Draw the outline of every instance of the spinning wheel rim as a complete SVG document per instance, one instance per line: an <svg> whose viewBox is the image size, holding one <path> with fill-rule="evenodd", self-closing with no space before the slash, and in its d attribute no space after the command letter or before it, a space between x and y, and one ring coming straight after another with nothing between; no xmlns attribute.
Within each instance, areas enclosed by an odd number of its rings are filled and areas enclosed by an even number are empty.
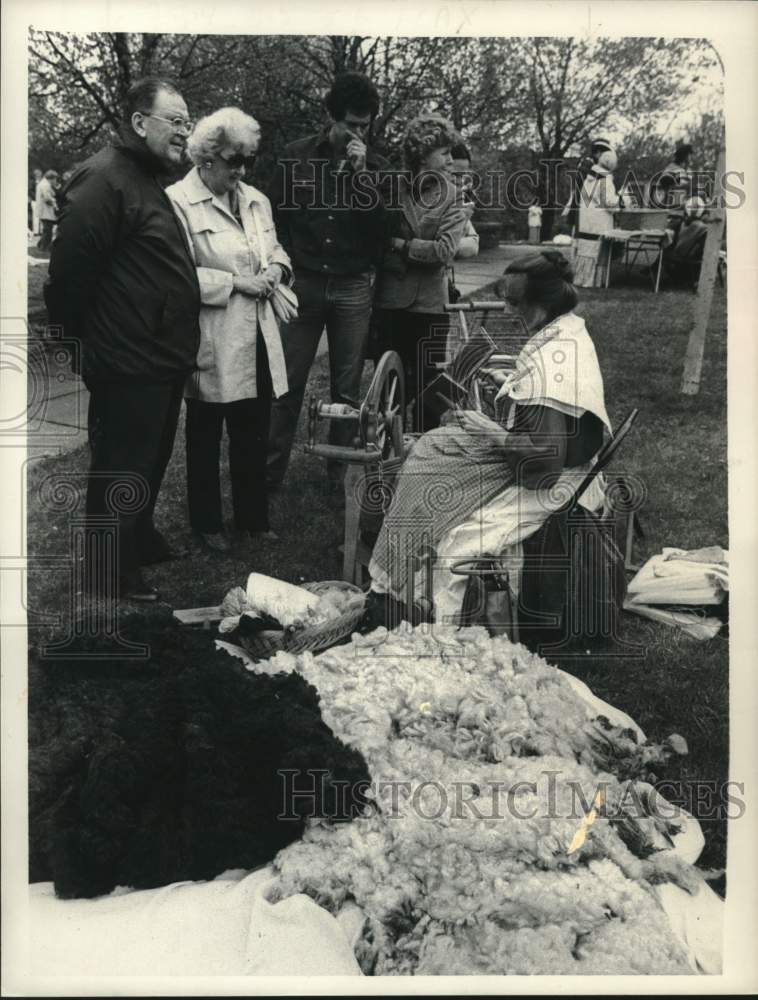
<svg viewBox="0 0 758 1000"><path fill-rule="evenodd" d="M396 444L395 433L396 421L400 421L401 436L405 402L404 369L399 355L393 351L388 351L383 354L378 363L360 412L360 423L362 435L367 446L375 448L383 461L396 455Z"/></svg>

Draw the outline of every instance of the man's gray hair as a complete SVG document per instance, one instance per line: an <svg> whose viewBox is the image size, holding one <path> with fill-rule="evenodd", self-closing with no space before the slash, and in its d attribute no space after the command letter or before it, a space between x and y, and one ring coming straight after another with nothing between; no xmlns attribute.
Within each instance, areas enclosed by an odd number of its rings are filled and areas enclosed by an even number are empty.
<svg viewBox="0 0 758 1000"><path fill-rule="evenodd" d="M188 141L188 153L194 165L199 165L205 158L214 156L226 149L236 152L249 147L256 147L260 136L260 126L253 117L234 107L227 107L218 110L198 121Z"/></svg>

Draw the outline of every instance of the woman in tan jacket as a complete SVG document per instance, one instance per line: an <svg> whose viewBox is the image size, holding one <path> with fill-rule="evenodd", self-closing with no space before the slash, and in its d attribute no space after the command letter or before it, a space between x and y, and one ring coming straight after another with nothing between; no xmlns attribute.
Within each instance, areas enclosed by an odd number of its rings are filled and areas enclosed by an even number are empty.
<svg viewBox="0 0 758 1000"><path fill-rule="evenodd" d="M406 376L406 400L415 401L414 426L416 431L426 431L438 425L438 418L432 409L420 406L416 398L438 373L436 362L444 362L449 319L443 308L448 302L447 268L452 264L471 216L449 174L453 162L451 150L458 137L451 123L438 115L427 114L410 121L404 140L404 158L408 172L399 188L397 203L389 205L386 247L375 300L375 319L380 350L395 349L403 360Z"/></svg>
<svg viewBox="0 0 758 1000"><path fill-rule="evenodd" d="M185 390L187 409L187 483L190 521L193 531L210 550L224 552L230 547L223 530L219 468L220 443L224 422L228 433L234 527L254 537L275 537L269 527L265 466L272 396L281 397L287 390L286 370L279 327L269 298L281 281L291 280L290 260L278 242L268 198L241 179L252 166L261 135L257 121L236 108L224 108L199 121L188 142L188 152L195 166L184 179L166 190L189 237L198 273L201 295L201 338L196 371L189 377Z"/></svg>

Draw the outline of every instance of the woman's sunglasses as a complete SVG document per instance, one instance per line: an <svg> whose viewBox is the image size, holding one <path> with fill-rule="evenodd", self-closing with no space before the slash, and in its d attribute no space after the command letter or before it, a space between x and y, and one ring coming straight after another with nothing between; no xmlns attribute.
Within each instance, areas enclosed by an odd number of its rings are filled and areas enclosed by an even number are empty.
<svg viewBox="0 0 758 1000"><path fill-rule="evenodd" d="M238 169L242 167L247 171L253 170L256 160L256 155L245 156L242 154L235 154L228 157L218 156L230 169Z"/></svg>

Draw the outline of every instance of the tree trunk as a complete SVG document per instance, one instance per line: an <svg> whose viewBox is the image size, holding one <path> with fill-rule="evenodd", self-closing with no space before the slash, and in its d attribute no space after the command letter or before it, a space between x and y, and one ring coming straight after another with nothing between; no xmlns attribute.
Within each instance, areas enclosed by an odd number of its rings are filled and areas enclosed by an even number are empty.
<svg viewBox="0 0 758 1000"><path fill-rule="evenodd" d="M562 208L558 202L558 165L563 159L561 151L553 148L541 153L537 167L538 189L539 204L542 208L541 231L540 235L542 240L547 240L551 238L556 220Z"/></svg>

